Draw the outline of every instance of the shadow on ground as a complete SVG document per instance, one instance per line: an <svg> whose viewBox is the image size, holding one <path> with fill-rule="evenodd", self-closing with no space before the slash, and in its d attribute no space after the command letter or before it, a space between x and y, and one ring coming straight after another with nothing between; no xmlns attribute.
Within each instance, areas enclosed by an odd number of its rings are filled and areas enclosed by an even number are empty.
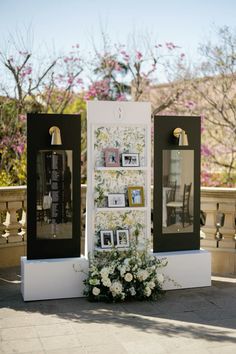
<svg viewBox="0 0 236 354"><path fill-rule="evenodd" d="M10 269L0 270L0 324L4 317L4 308L8 315L19 319L30 314L36 314L46 316L54 317L74 323L91 324L97 324L102 325L113 324L118 328L126 326L142 332L150 333L172 337L181 336L187 338L199 339L200 338L211 342L215 342L236 344L236 305L236 283L230 282L214 281L211 287L193 289L169 291L163 298L156 302L135 302L118 304L90 303L84 298L36 301L32 302L24 302L20 292L20 268L12 268ZM32 321L37 320L37 317L32 317Z"/></svg>

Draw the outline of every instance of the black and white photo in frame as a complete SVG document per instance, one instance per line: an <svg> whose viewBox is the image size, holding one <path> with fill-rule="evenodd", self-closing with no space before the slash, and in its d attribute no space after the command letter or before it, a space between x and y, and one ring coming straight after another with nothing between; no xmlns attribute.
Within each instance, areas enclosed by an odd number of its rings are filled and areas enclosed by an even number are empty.
<svg viewBox="0 0 236 354"><path fill-rule="evenodd" d="M114 240L113 231L111 230L101 230L100 232L101 244L101 248L112 248L114 244Z"/></svg>
<svg viewBox="0 0 236 354"><path fill-rule="evenodd" d="M108 194L108 207L112 208L119 207L125 207L125 194L123 193L112 193Z"/></svg>
<svg viewBox="0 0 236 354"><path fill-rule="evenodd" d="M117 243L117 247L129 247L129 230L125 229L127 230L117 230L116 233Z"/></svg>
<svg viewBox="0 0 236 354"><path fill-rule="evenodd" d="M139 154L137 153L123 153L122 156L122 167L139 167L140 165L139 158Z"/></svg>

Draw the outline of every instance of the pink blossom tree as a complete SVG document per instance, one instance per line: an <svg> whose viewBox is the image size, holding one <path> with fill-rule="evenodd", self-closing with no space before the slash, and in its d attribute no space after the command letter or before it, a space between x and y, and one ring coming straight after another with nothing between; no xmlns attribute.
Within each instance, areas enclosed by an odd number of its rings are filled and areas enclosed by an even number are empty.
<svg viewBox="0 0 236 354"><path fill-rule="evenodd" d="M86 99L119 100L127 100L131 98L136 101L145 100L145 92L148 88L149 83L157 82L160 72L170 74L171 70L170 59L177 58L181 62L184 58L184 54L181 52L179 47L170 42L163 44L157 44L152 47L148 44L146 49L140 50L135 45L132 49L128 49L125 45L111 45L106 37L104 40L104 48L100 51L95 48L95 55L91 69L94 74L85 97ZM165 102L165 106L169 106L179 96L180 91L173 93L172 101L169 96ZM153 108L158 111L158 106Z"/></svg>
<svg viewBox="0 0 236 354"><path fill-rule="evenodd" d="M44 112L63 113L73 101L75 97L75 90L81 88L83 84L81 77L83 67L78 45L73 46L72 50L65 56L59 56L53 59L50 58L38 61L33 53L24 49L19 49L19 46L13 41L12 53L0 52L0 69L5 74L1 75L7 78L7 83L0 82L0 118L1 122L0 129L0 184L22 184L26 183L26 112ZM23 44L21 48L26 48Z"/></svg>

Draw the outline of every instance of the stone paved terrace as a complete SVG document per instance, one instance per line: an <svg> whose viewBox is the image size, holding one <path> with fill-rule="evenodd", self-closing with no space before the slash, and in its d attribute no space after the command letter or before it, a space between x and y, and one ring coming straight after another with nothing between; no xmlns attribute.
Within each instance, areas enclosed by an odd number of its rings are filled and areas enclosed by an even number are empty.
<svg viewBox="0 0 236 354"><path fill-rule="evenodd" d="M90 303L84 298L29 302L24 303L20 293L20 269L16 268L0 269L0 353L40 353L117 354L161 354L167 353L176 354L180 353L203 354L223 354L236 353L236 278L213 278L212 287L193 289L169 291L159 302L138 302L118 304Z"/></svg>

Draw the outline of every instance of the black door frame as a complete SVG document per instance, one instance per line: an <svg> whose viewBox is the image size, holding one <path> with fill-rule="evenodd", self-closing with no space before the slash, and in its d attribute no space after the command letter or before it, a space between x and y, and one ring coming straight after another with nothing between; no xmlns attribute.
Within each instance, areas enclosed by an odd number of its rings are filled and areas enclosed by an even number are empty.
<svg viewBox="0 0 236 354"><path fill-rule="evenodd" d="M172 116L154 116L154 168L153 215L153 242L154 252L162 252L188 250L195 250L200 249L200 140L201 132L200 128L201 122L200 117ZM162 234L162 210L163 190L162 185L163 163L162 151L171 149L182 150L194 150L194 189L193 232L187 233L182 233ZM178 127L179 127L185 130L188 136L188 146L178 146L178 141L172 134L173 130Z"/></svg>
<svg viewBox="0 0 236 354"><path fill-rule="evenodd" d="M27 259L67 258L80 256L81 216L81 125L81 120L79 115L55 114L28 114L27 117ZM72 226L72 239L41 239L37 238L36 221L37 187L36 180L37 154L39 150L72 150L73 157L72 184L72 201L73 205ZM53 126L58 126L61 132L62 145L51 145L51 137L48 130Z"/></svg>

